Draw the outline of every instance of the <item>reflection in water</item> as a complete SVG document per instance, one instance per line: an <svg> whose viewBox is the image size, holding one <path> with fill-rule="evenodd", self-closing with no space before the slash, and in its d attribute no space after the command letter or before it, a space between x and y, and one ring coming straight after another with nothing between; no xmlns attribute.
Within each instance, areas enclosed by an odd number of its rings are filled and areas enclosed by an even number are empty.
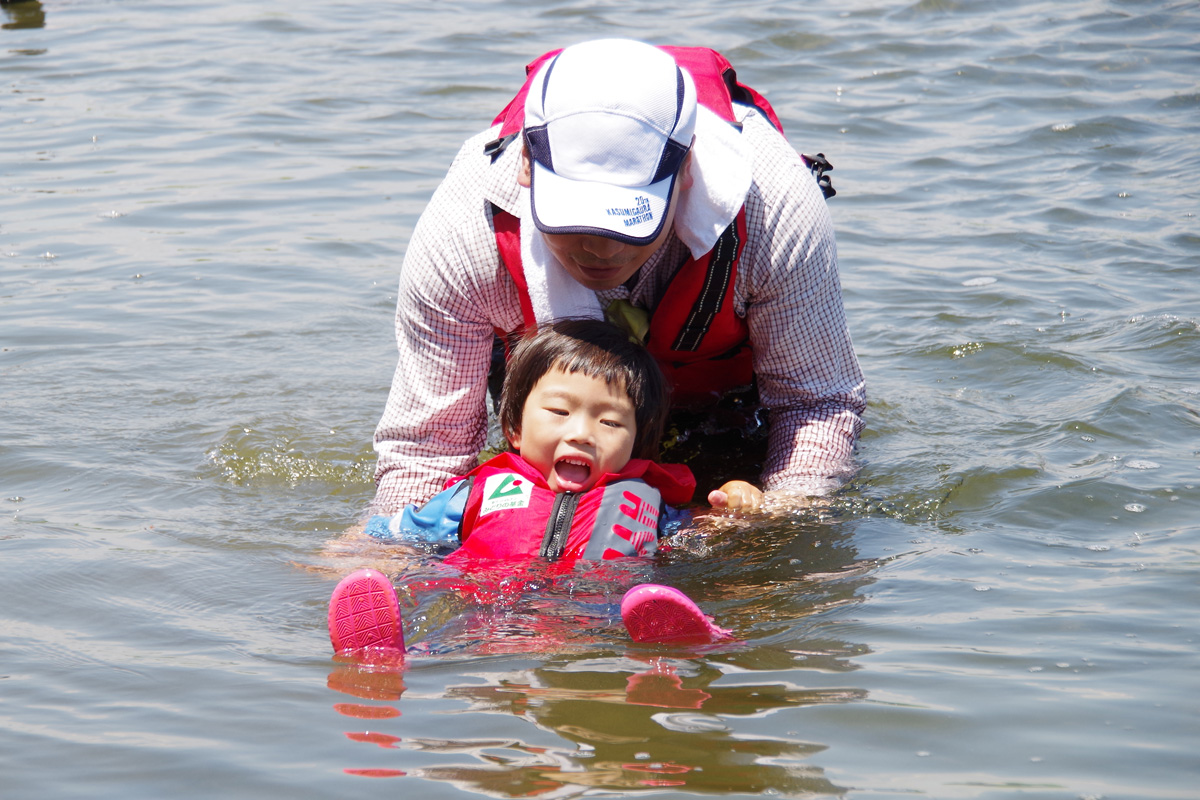
<svg viewBox="0 0 1200 800"><path fill-rule="evenodd" d="M396 708L388 706L373 706L361 704L340 703L334 705L334 710L345 716L364 719L387 719L400 716L401 712Z"/></svg>
<svg viewBox="0 0 1200 800"><path fill-rule="evenodd" d="M759 717L787 708L861 700L866 694L858 689L811 689L789 684L717 685L724 672L702 660L649 657L565 661L515 673L473 674L486 681L485 685L450 686L445 696L466 702L461 714L502 713L522 718L565 739L563 747L534 746L518 740L440 739L404 735L404 725L395 723L396 733L373 731L345 732L351 740L384 748L473 755L479 764L454 764L397 771L392 774L449 782L462 789L499 797L559 797L581 794L588 789L632 791L676 786L703 793L773 792L785 796L844 793L806 760L824 749L822 745L789 738L735 734L726 721L733 717ZM400 667L364 667L365 674L379 675L381 668L399 679ZM363 775L373 771L346 769L347 773ZM331 688L347 685L330 679Z"/></svg>
<svg viewBox="0 0 1200 800"><path fill-rule="evenodd" d="M517 576L457 578L451 591L435 568L406 559L397 580L412 645L406 660L345 660L328 676L328 688L378 705L338 704L339 714L376 721L371 728L343 731L351 741L400 753L416 751L473 759L416 767L404 762L389 770L346 768L348 774L376 777L407 776L451 783L460 789L502 798L576 796L595 789L627 793L675 787L705 794L769 792L789 797L844 794L810 760L826 746L793 737L750 732L735 719L759 718L787 709L861 701L867 693L855 687L803 686L803 675L849 675L857 668L850 660L867 648L818 636L821 615L859 600L859 592L873 580L874 562L858 561L849 525L830 519L828 509L747 524L719 520L676 537L656 561L606 565L531 565ZM462 702L460 730L470 731L476 714L504 714L527 722L560 738L561 746L546 746L543 733L534 745L521 739L431 738L406 726L398 706L405 689L404 671L452 655L480 685L449 685L437 699ZM614 609L624 587L651 578L685 590L741 637L738 642L692 647L640 647L629 644ZM538 666L500 673L480 668L505 654L536 654ZM754 673L770 670L771 679L755 683Z"/></svg>
<svg viewBox="0 0 1200 800"><path fill-rule="evenodd" d="M347 732L346 736L353 741L366 743L375 744L383 748L394 749L401 740L401 738L393 735L375 732Z"/></svg>
<svg viewBox="0 0 1200 800"><path fill-rule="evenodd" d="M0 8L10 21L0 24L0 29L14 29L43 28L45 23L45 13L40 0L0 0Z"/></svg>
<svg viewBox="0 0 1200 800"><path fill-rule="evenodd" d="M625 701L631 704L675 708L701 709L705 702L712 699L712 695L702 690L684 688L675 668L664 659L656 658L651 661L651 669L630 676L626 684Z"/></svg>
<svg viewBox="0 0 1200 800"><path fill-rule="evenodd" d="M398 653L381 651L368 660L340 654L334 656L334 660L346 664L329 674L327 684L330 689L364 699L398 701L405 690L403 678L404 658Z"/></svg>
<svg viewBox="0 0 1200 800"><path fill-rule="evenodd" d="M407 774L404 771L392 769L346 769L345 773L362 777L374 777L378 778L387 777L401 777Z"/></svg>

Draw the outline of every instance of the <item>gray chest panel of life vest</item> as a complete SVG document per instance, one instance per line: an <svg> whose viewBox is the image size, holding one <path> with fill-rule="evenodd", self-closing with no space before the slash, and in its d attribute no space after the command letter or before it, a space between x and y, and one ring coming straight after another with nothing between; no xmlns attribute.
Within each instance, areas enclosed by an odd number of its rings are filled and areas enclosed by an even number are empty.
<svg viewBox="0 0 1200 800"><path fill-rule="evenodd" d="M599 559L623 556L648 556L656 553L659 515L662 503L660 492L642 481L627 479L606 485L588 544L583 555L587 559Z"/></svg>

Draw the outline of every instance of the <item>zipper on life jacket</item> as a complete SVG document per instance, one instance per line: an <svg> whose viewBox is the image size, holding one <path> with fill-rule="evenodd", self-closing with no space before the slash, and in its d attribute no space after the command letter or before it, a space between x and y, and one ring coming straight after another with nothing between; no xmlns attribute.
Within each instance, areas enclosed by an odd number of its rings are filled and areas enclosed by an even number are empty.
<svg viewBox="0 0 1200 800"><path fill-rule="evenodd" d="M568 492L557 493L547 526L540 551L540 556L549 560L556 560L561 556L566 546L572 520L580 498L579 494Z"/></svg>

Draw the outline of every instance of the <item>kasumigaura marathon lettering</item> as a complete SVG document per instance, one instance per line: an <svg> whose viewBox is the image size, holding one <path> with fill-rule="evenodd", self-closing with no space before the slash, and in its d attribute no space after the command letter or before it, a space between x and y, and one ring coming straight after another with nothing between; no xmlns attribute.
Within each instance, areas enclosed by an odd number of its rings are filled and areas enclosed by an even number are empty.
<svg viewBox="0 0 1200 800"><path fill-rule="evenodd" d="M653 213L650 208L649 199L640 195L636 200L637 205L632 208L611 208L607 209L607 214L613 216L621 216L626 218L622 222L627 227L653 220Z"/></svg>

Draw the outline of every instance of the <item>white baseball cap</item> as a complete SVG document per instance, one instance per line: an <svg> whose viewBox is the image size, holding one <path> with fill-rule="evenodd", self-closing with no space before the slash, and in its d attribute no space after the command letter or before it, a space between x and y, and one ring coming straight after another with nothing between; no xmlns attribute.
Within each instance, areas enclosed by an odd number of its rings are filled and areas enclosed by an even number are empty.
<svg viewBox="0 0 1200 800"><path fill-rule="evenodd" d="M590 41L569 47L542 66L530 86L525 105L524 136L531 158L531 194L534 222L543 233L596 234L637 246L653 242L662 230L677 174L692 143L697 117L697 92L691 76L667 53L651 45L631 40L610 39Z"/></svg>

